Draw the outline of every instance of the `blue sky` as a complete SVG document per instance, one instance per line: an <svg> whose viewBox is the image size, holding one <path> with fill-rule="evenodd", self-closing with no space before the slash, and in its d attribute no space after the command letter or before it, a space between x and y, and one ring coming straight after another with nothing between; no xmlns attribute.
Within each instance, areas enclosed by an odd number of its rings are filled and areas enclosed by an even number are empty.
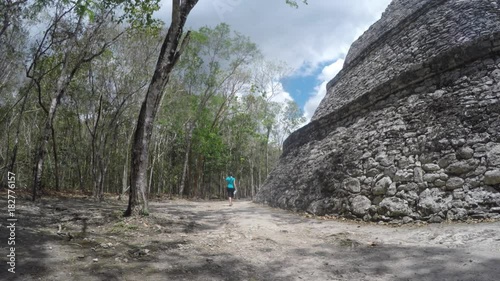
<svg viewBox="0 0 500 281"><path fill-rule="evenodd" d="M325 67L332 64L339 59L342 59L342 57L330 61L320 62L317 67L308 73L302 74L300 70L296 71L294 75L288 76L281 80L284 90L289 93L298 105L303 109L306 103L311 97L317 93L317 91L315 88L320 86L322 82L320 78L322 72Z"/></svg>
<svg viewBox="0 0 500 281"><path fill-rule="evenodd" d="M314 87L321 81L318 81L318 77L323 67L333 62L334 61L328 61L330 62L321 63L312 73L303 75L295 75L287 77L281 80L283 84L285 91L289 92L294 99L300 106L304 106L308 99L310 95L314 93Z"/></svg>
<svg viewBox="0 0 500 281"><path fill-rule="evenodd" d="M295 100L305 113L305 117L309 120L326 92L326 83L330 80L341 70L344 58L352 42L356 39L372 24L381 17L382 13L391 0L308 0L309 5L301 5L297 10L286 5L284 0L200 0L189 16L186 26L195 29L204 26L215 26L222 22L229 24L231 28L247 36L260 47L266 59L271 61L284 62L293 70L289 76L280 80L282 84L282 93L276 96L276 101ZM162 7L157 15L168 23L170 18L171 0L162 0Z"/></svg>

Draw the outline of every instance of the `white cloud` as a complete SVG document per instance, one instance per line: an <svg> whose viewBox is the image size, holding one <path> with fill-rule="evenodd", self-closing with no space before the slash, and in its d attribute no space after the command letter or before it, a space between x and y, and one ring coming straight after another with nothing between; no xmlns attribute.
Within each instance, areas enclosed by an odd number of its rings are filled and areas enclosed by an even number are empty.
<svg viewBox="0 0 500 281"><path fill-rule="evenodd" d="M202 26L214 26L222 22L226 22L235 30L249 37L260 47L267 59L285 61L289 66L299 71L294 75L307 74L314 70L319 64L345 56L350 45L359 35L378 19L390 0L364 0L348 1L338 0L334 1L316 0L309 1L309 5L301 5L297 10L286 5L284 0L200 0L189 17L186 26L196 29ZM168 23L170 19L171 1L162 0L162 8L157 15Z"/></svg>
<svg viewBox="0 0 500 281"><path fill-rule="evenodd" d="M301 5L297 10L286 5L284 0L200 0L188 19L186 27L194 29L204 26L214 26L222 22L229 24L233 30L247 36L259 46L267 60L276 61L284 61L295 71L292 76L301 76L310 75L317 71L318 66L330 61L337 61L324 68L318 79L322 83L314 89L315 93L306 103L304 109L306 118L310 119L326 92L326 83L333 78L343 65L338 58L345 58L349 47L365 30L378 19L391 0L358 0L354 1L334 0L310 0L308 5ZM170 20L171 0L162 0L162 9L156 14L169 24ZM283 90L275 99L282 102L293 98Z"/></svg>
<svg viewBox="0 0 500 281"><path fill-rule="evenodd" d="M290 94L284 90L282 83L278 82L274 89L275 93L271 98L270 100L274 102L285 104L286 104L287 101L292 101L293 99Z"/></svg>
<svg viewBox="0 0 500 281"><path fill-rule="evenodd" d="M326 94L326 86L329 81L342 69L344 63L344 59L339 59L331 64L324 67L321 73L318 77L318 80L321 81L321 84L315 88L316 93L309 98L304 107L304 115L309 123L315 111Z"/></svg>

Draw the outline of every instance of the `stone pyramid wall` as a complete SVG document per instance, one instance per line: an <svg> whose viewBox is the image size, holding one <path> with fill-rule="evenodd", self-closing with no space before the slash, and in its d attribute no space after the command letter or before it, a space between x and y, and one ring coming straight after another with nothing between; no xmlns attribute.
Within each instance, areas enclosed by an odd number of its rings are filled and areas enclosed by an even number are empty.
<svg viewBox="0 0 500 281"><path fill-rule="evenodd" d="M499 218L500 212L500 0L394 0L379 20L351 46L342 71L327 85L327 94L315 113L312 122L292 134L285 142L284 151L279 163L258 193L255 201L287 209L304 210L316 214L335 214L367 220L427 220L437 222L444 220L462 220L470 218Z"/></svg>

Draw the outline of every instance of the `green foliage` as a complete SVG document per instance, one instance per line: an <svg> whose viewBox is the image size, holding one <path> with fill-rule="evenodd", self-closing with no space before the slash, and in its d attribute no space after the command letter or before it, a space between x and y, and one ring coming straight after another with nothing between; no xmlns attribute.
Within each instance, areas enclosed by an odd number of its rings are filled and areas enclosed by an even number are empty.
<svg viewBox="0 0 500 281"><path fill-rule="evenodd" d="M128 23L132 28L143 29L158 29L161 25L161 21L153 18L153 13L160 9L160 0L79 0L73 1L71 0L61 1L67 5L74 5L76 14L88 18L90 22L94 22L96 20L96 16L105 13L109 13L111 20L120 23ZM54 1L36 1L35 6L38 8L52 4Z"/></svg>
<svg viewBox="0 0 500 281"><path fill-rule="evenodd" d="M281 130L281 116L289 116L292 125L296 124L300 109L277 104L270 101L274 90L268 85L272 79L257 80L258 73L277 73L279 68L270 64L258 65L262 57L257 47L249 38L231 30L227 23L212 27L203 27L191 33L191 41L182 55L170 80L155 123L150 149L148 178L151 182L150 194L165 192L176 193L183 175L186 156L188 161L186 186L189 195L206 196L218 195L221 177L230 169L241 183L241 194L249 195L250 183L261 184L267 175L266 165L273 166L281 152L272 132ZM91 61L80 66L66 90L67 94L61 101L54 124L61 186L66 189L88 191L93 190L98 176L103 176L105 192L122 193L124 168L130 165L130 141L139 106L152 74L163 31L150 27L146 14L157 8L154 1L90 1L66 1L65 9L76 3L80 4L55 34L61 35L70 34L74 27L75 15L83 15L85 24L74 39L78 42L69 53L65 52L71 41L51 45L49 51L40 57L31 74L40 78L41 103L48 107L62 69L61 65L67 53L70 67L84 51L89 50L83 40L93 36L84 32L95 25L91 23L102 20L102 10L114 8L125 10L124 6L129 5L128 17L139 17L134 29L124 28L128 32ZM19 175L26 175L19 180L25 187L30 185L33 152L46 116L38 104L38 89L32 86L24 115L19 115L20 107L9 108L20 98L16 91L23 92L19 84L13 83L17 95L0 98L0 115L8 117L2 125L10 132L15 132L15 126L20 119ZM55 163L52 143L50 139L43 182L48 189L54 186ZM107 29L94 35L100 40L113 37L123 30L117 22L130 23L129 19L115 14L111 25L119 29ZM115 224L114 232L133 230L135 225ZM2 138L11 151L13 135ZM48 7L56 1L34 1ZM11 152L2 147L2 158ZM190 140L189 127L194 126ZM282 112L289 107L288 115ZM0 164L5 165L4 159L0 159Z"/></svg>
<svg viewBox="0 0 500 281"><path fill-rule="evenodd" d="M287 4L292 7L297 8L299 7L298 2L300 1L290 0L286 0L286 4ZM307 0L302 0L301 2L307 5L308 4Z"/></svg>

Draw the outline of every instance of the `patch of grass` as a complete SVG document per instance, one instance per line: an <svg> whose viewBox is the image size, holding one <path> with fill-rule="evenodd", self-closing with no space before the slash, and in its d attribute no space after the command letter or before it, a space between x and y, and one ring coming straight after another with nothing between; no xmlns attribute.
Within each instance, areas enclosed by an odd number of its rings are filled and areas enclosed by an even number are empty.
<svg viewBox="0 0 500 281"><path fill-rule="evenodd" d="M115 219L119 219L123 217L123 211L118 210L114 210L111 215L111 217Z"/></svg>
<svg viewBox="0 0 500 281"><path fill-rule="evenodd" d="M338 242L340 246L349 247L356 247L360 245L360 243L354 240L347 238L345 239L340 239Z"/></svg>
<svg viewBox="0 0 500 281"><path fill-rule="evenodd" d="M139 227L136 225L130 224L123 221L120 221L116 223L112 226L111 233L120 233L125 232L131 230L137 230Z"/></svg>

